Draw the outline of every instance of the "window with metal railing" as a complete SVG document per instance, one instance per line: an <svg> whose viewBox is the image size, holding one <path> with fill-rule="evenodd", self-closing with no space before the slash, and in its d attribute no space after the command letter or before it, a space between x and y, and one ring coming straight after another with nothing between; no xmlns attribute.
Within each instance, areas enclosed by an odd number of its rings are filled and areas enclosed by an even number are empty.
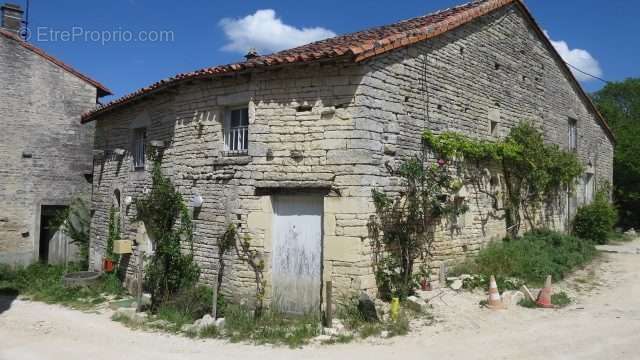
<svg viewBox="0 0 640 360"><path fill-rule="evenodd" d="M232 109L228 111L225 119L224 134L224 151L230 154L246 154L248 149L248 127L249 123L248 114L248 108L244 107L242 108Z"/></svg>
<svg viewBox="0 0 640 360"><path fill-rule="evenodd" d="M145 154L146 132L146 128L138 128L134 130L133 153L133 161L135 170L143 170L145 167Z"/></svg>

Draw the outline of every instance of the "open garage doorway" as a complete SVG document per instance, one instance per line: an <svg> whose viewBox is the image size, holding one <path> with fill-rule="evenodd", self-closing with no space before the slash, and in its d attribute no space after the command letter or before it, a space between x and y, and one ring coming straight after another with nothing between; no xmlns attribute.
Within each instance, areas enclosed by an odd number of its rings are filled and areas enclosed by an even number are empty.
<svg viewBox="0 0 640 360"><path fill-rule="evenodd" d="M46 264L52 264L65 263L69 256L69 244L68 237L64 234L58 221L56 221L60 214L67 209L67 206L61 205L43 205L41 208L39 244L39 261Z"/></svg>

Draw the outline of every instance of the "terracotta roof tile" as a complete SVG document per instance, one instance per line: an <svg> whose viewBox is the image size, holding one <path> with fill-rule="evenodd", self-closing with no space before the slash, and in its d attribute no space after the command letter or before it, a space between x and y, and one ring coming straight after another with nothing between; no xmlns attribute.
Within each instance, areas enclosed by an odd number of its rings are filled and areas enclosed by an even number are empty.
<svg viewBox="0 0 640 360"><path fill-rule="evenodd" d="M74 69L74 68L48 54L43 50L25 41L20 37L12 32L0 28L0 35L13 40L23 47L42 57L84 81L96 87L99 91L99 96L111 95L112 93L107 87Z"/></svg>
<svg viewBox="0 0 640 360"><path fill-rule="evenodd" d="M615 139L605 120L596 108L544 34L529 11L521 0L479 0L449 9L391 24L323 40L268 55L256 57L247 61L229 65L223 65L177 75L173 77L153 84L100 107L82 116L82 122L92 121L98 116L142 96L156 92L173 85L177 81L237 72L254 68L338 58L346 58L356 62L360 62L380 54L421 41L435 37L509 4L517 4L524 10L525 14L534 25L534 30L538 32L541 38L572 80L576 88L596 115L605 131L614 142Z"/></svg>
<svg viewBox="0 0 640 360"><path fill-rule="evenodd" d="M314 61L344 57L348 57L355 61L362 61L370 57L387 52L442 33L448 29L458 26L488 12L519 0L480 0L430 14L387 25L323 40L268 55L260 56L240 63L218 66L181 74L153 84L99 107L93 111L83 115L82 121L87 122L102 114L141 96L171 85L177 81L215 75L226 74L261 67ZM445 29L434 30L432 26L447 23Z"/></svg>

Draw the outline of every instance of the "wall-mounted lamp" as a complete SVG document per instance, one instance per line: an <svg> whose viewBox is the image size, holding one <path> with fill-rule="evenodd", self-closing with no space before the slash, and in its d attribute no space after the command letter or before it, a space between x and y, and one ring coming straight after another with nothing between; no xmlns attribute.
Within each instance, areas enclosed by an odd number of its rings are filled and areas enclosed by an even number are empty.
<svg viewBox="0 0 640 360"><path fill-rule="evenodd" d="M195 194L192 198L189 205L194 208L199 208L202 206L203 202L203 198L199 194Z"/></svg>
<svg viewBox="0 0 640 360"><path fill-rule="evenodd" d="M156 148L164 148L165 146L165 142L161 140L151 140L149 143L151 147Z"/></svg>

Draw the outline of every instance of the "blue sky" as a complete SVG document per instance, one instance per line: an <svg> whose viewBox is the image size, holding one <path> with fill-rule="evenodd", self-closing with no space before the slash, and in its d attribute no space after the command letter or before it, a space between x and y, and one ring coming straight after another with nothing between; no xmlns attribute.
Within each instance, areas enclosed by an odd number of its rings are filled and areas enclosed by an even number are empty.
<svg viewBox="0 0 640 360"><path fill-rule="evenodd" d="M111 88L118 97L154 82L180 72L241 60L243 48L250 44L267 49L288 46L293 42L351 32L420 15L459 4L466 0L419 0L399 1L378 0L269 1L233 1L119 0L101 1L69 0L61 1L31 0L30 28L32 41L48 52ZM640 2L624 0L596 0L564 1L530 0L526 2L541 26L575 64L612 81L640 76L640 43L635 15L640 12ZM164 41L124 41L120 39L102 42L93 31L108 31L114 39L129 30L134 38L141 32L168 38ZM56 37L52 31L77 31L75 42ZM595 80L582 82L587 91L595 91L604 84ZM25 5L26 0L14 0L10 2ZM248 27L255 27L256 31L246 32ZM283 43L282 38L293 39Z"/></svg>

